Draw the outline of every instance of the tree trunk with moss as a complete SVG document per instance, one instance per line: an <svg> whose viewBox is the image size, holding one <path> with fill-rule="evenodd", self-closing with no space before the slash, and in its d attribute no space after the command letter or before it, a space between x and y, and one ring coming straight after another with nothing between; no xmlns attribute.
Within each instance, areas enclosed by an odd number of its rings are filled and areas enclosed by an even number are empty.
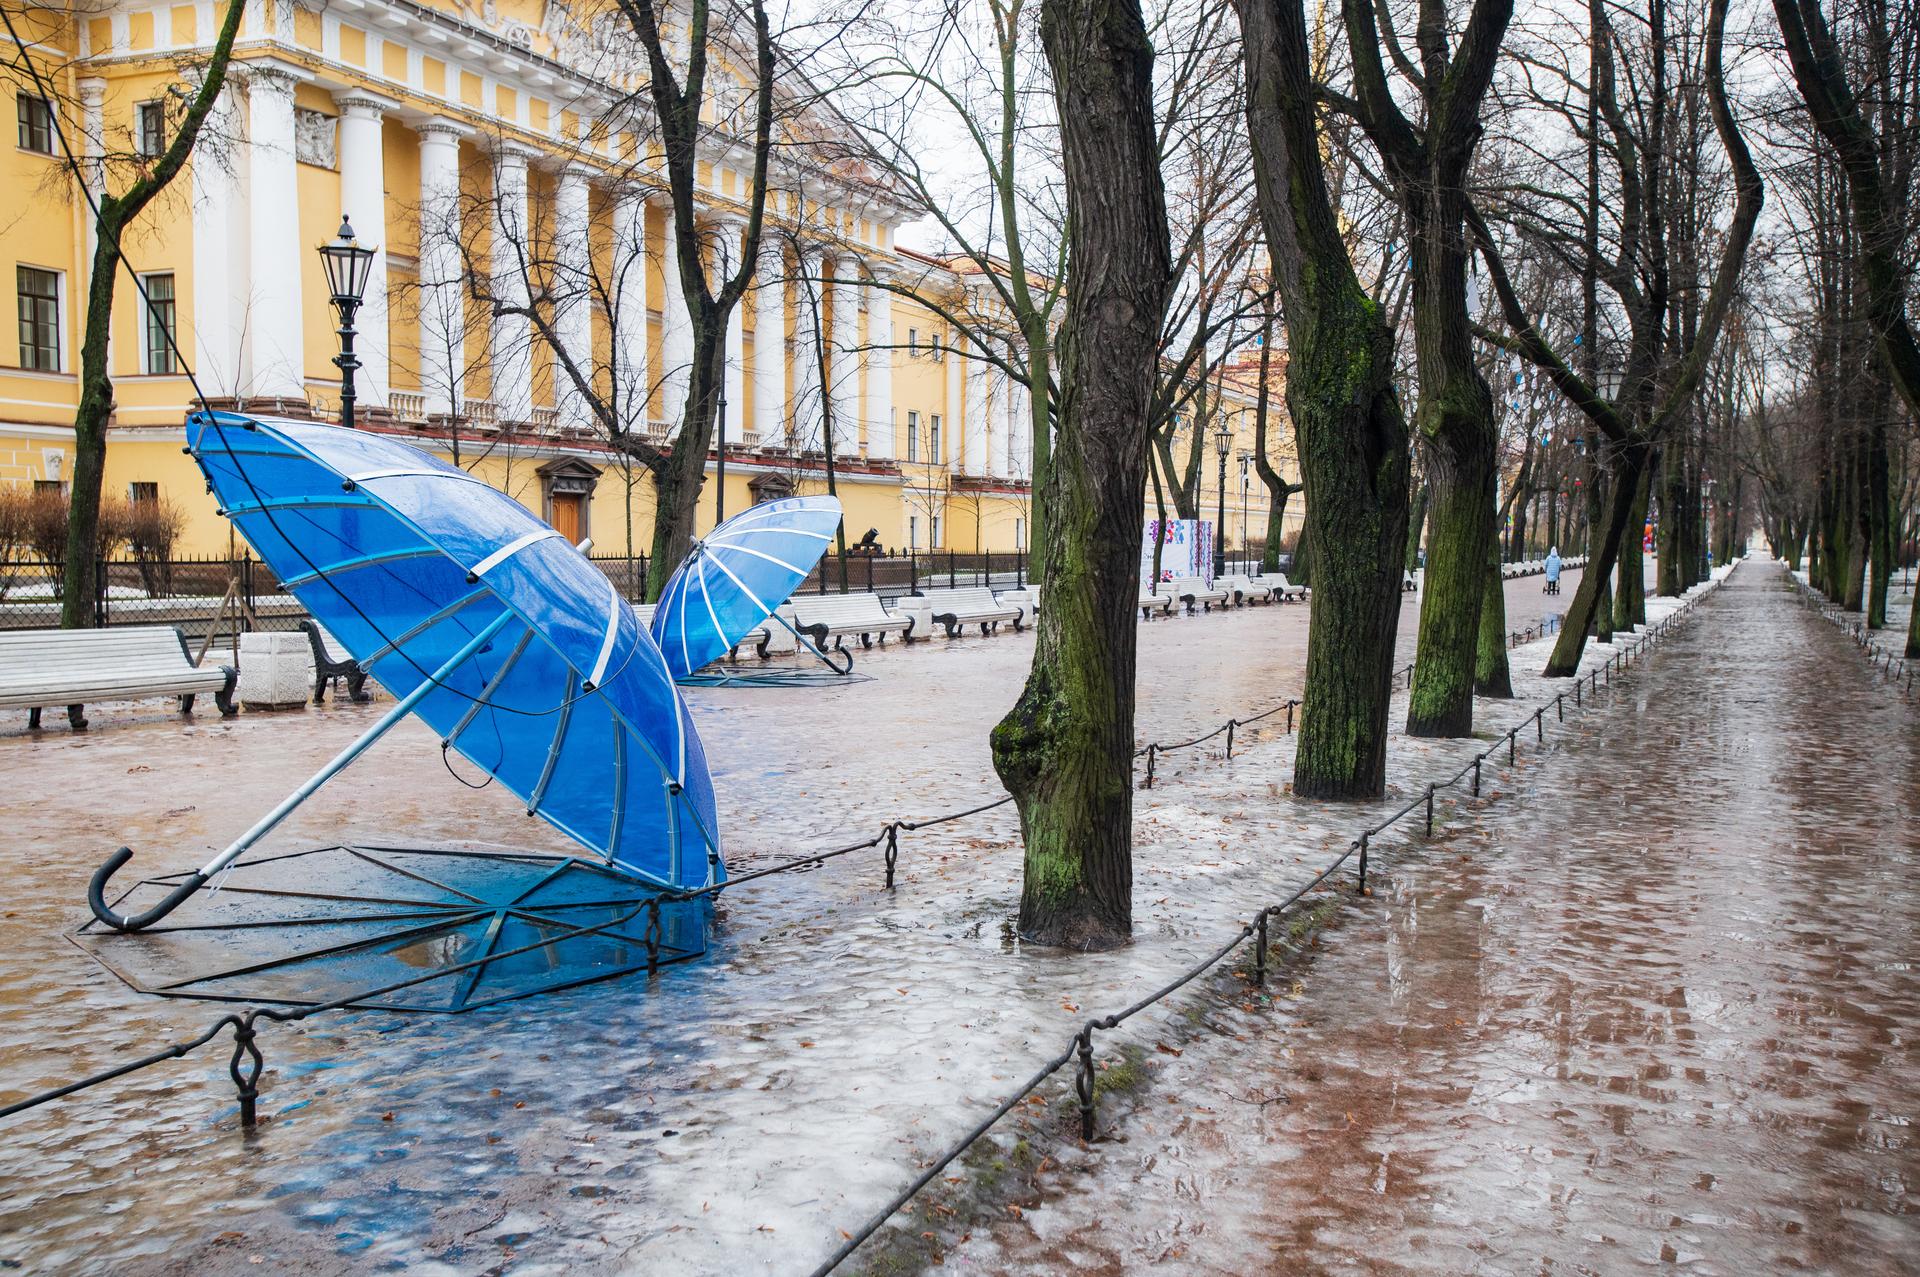
<svg viewBox="0 0 1920 1277"><path fill-rule="evenodd" d="M1474 687L1476 695L1498 698L1511 698L1513 694L1507 644L1507 626L1504 598L1504 584L1497 538L1486 560L1477 642Z"/></svg>
<svg viewBox="0 0 1920 1277"><path fill-rule="evenodd" d="M1622 542L1613 598L1614 629L1631 631L1646 623L1643 548L1647 508L1650 500L1652 471L1658 466L1652 464L1641 476L1627 530Z"/></svg>
<svg viewBox="0 0 1920 1277"><path fill-rule="evenodd" d="M1421 531L1426 521L1430 495L1429 486L1423 483L1420 488L1409 517L1405 557L1403 565L1405 571L1411 573L1420 569Z"/></svg>
<svg viewBox="0 0 1920 1277"><path fill-rule="evenodd" d="M1571 677L1578 671L1586 634L1591 632L1602 641L1611 641L1611 617L1607 615L1608 581L1631 516L1635 490L1648 464L1648 445L1635 439L1620 445L1619 469L1612 483L1609 506L1603 518L1595 518L1590 527L1599 530L1588 542L1589 558L1543 676L1548 677ZM1601 616L1608 616L1604 636L1599 629Z"/></svg>
<svg viewBox="0 0 1920 1277"><path fill-rule="evenodd" d="M1304 797L1367 798L1382 794L1407 522L1409 463L1407 430L1393 379L1393 336L1382 308L1366 295L1353 270L1326 182L1317 122L1319 105L1308 28L1301 0L1236 0L1246 66L1248 123L1258 204L1282 298L1290 355L1287 397L1295 428L1307 506L1300 555L1310 559L1315 593L1294 782L1295 793Z"/></svg>
<svg viewBox="0 0 1920 1277"><path fill-rule="evenodd" d="M1172 264L1152 108L1153 55L1137 0L1044 0L1041 32L1057 100L1072 256L1067 283L1067 312L1057 348L1061 385L1057 438L1046 476L1045 565L1048 605L1039 618L1033 665L1019 700L991 735L995 766L1019 808L1026 852L1019 932L1031 942L1083 949L1115 947L1130 938L1137 581L1148 441L1146 424Z"/></svg>

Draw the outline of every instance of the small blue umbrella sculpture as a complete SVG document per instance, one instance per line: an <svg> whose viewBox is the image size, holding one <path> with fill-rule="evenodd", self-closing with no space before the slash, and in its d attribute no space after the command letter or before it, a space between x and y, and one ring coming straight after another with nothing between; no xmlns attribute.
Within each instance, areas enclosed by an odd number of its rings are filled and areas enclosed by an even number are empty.
<svg viewBox="0 0 1920 1277"><path fill-rule="evenodd" d="M839 501L831 496L803 496L762 503L728 520L698 542L664 587L650 629L675 679L685 679L738 645L755 626L772 618L824 555L843 516Z"/></svg>
<svg viewBox="0 0 1920 1277"><path fill-rule="evenodd" d="M605 575L558 533L486 482L395 439L324 424L198 412L188 418L189 447L226 514L284 585L400 703L340 755L150 910L123 917L104 902L106 882L132 855L122 847L95 872L89 900L99 921L119 932L149 927L195 893L409 713L431 726L444 742L518 797L526 807L618 871L664 891L694 890L724 880L713 791L704 752L665 657Z"/></svg>

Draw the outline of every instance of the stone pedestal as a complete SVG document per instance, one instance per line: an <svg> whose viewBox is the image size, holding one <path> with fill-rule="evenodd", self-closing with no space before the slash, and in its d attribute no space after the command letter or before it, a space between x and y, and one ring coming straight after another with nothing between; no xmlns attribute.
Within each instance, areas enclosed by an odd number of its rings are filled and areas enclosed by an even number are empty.
<svg viewBox="0 0 1920 1277"><path fill-rule="evenodd" d="M314 669L310 645L305 635L298 632L250 632L240 636L240 666L237 684L237 699L250 711L303 707L312 693Z"/></svg>
<svg viewBox="0 0 1920 1277"><path fill-rule="evenodd" d="M938 628L933 620L932 605L926 597L921 595L909 595L895 600L888 609L896 615L912 617L913 627L906 636L908 641L913 641L932 638Z"/></svg>

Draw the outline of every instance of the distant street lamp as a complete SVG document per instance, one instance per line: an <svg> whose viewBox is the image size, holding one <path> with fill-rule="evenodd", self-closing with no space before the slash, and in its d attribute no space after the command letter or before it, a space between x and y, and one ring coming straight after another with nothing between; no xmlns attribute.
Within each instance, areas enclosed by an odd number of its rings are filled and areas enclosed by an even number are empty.
<svg viewBox="0 0 1920 1277"><path fill-rule="evenodd" d="M1214 561L1214 576L1216 580L1225 574L1224 525L1224 500L1226 488L1226 462L1232 447L1233 433L1223 420L1221 427L1214 436L1219 463L1219 479Z"/></svg>
<svg viewBox="0 0 1920 1277"><path fill-rule="evenodd" d="M1238 452L1242 522L1241 526L1243 558L1247 557L1246 552L1250 544L1250 524L1248 500L1249 494L1252 453L1245 449Z"/></svg>
<svg viewBox="0 0 1920 1277"><path fill-rule="evenodd" d="M349 429L355 425L355 405L354 372L361 366L353 350L355 316L363 301L376 251L358 242L345 213L335 241L319 246L334 307L338 314L341 352L332 359L341 372L341 422Z"/></svg>

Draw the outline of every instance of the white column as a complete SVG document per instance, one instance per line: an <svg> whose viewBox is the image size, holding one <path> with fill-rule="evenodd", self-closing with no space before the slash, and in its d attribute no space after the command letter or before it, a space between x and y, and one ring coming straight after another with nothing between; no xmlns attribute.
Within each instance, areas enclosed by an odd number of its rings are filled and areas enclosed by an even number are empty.
<svg viewBox="0 0 1920 1277"><path fill-rule="evenodd" d="M662 357L662 414L670 431L678 431L689 390L691 364L693 356L693 336L680 273L676 236L676 218L669 204L661 263L665 295L661 310L663 326Z"/></svg>
<svg viewBox="0 0 1920 1277"><path fill-rule="evenodd" d="M383 113L395 104L367 93L346 93L334 98L340 111L338 146L342 212L350 218L359 242L375 250L361 307L356 316L356 352L361 366L355 376L356 399L367 408L381 408L387 404L390 368L386 201L384 179Z"/></svg>
<svg viewBox="0 0 1920 1277"><path fill-rule="evenodd" d="M593 298L589 252L589 170L570 164L561 171L556 186L554 212L555 255L553 320L558 346L567 359L582 375L591 378L593 356L591 330ZM556 417L562 425L586 427L593 426L586 403L564 365L556 359L553 371Z"/></svg>
<svg viewBox="0 0 1920 1277"><path fill-rule="evenodd" d="M972 362L962 357L966 340L956 331L946 339L944 361L939 365L944 386L945 422L948 434L953 441L957 468L960 473L977 475L985 473L981 457L966 414L966 374Z"/></svg>
<svg viewBox="0 0 1920 1277"><path fill-rule="evenodd" d="M724 392L727 416L723 438L736 443L742 438L745 420L744 387L745 362L744 351L744 317L741 305L736 305L730 313L724 339ZM734 217L722 217L715 226L714 276L722 282L737 268L742 252L746 222Z"/></svg>
<svg viewBox="0 0 1920 1277"><path fill-rule="evenodd" d="M800 280L795 293L797 310L792 357L794 376L793 411L794 446L801 449L822 448L823 410L820 379L821 328L827 303L824 295L823 258L818 249L808 249L800 254L797 263Z"/></svg>
<svg viewBox="0 0 1920 1277"><path fill-rule="evenodd" d="M882 286L866 289L868 304L868 347L866 362L866 414L869 458L877 460L891 460L895 452L892 377L894 357L892 315L892 294ZM883 267L876 272L876 282L884 286L895 278L891 270Z"/></svg>
<svg viewBox="0 0 1920 1277"><path fill-rule="evenodd" d="M242 320L251 350L251 391L253 395L305 400L305 362L300 262L313 248L302 241L298 212L294 112L295 77L280 67L255 64L249 70L248 149L249 153L248 198L250 287ZM326 239L338 228L328 225Z"/></svg>
<svg viewBox="0 0 1920 1277"><path fill-rule="evenodd" d="M1001 447L1005 449L1010 459L1008 467L1012 477L1031 480L1031 424L1022 420L1020 408L1023 401L1022 388L1013 378L1001 372L997 376L997 402L999 409L999 419L996 430Z"/></svg>
<svg viewBox="0 0 1920 1277"><path fill-rule="evenodd" d="M851 458L857 454L860 417L860 349L858 284L854 281L858 267L856 258L843 255L837 262L830 292L833 342L829 368L831 410L836 458Z"/></svg>
<svg viewBox="0 0 1920 1277"><path fill-rule="evenodd" d="M767 239L761 244L758 276L754 294L756 313L756 340L754 360L754 428L760 442L774 444L784 442L786 411L786 287L784 258L778 243Z"/></svg>
<svg viewBox="0 0 1920 1277"><path fill-rule="evenodd" d="M960 375L964 382L964 427L965 453L970 463L977 467L975 473L986 475L1000 475L1005 472L992 453L989 426L988 378L992 367L981 358L979 345L970 342L967 347L970 357L965 360L965 368Z"/></svg>
<svg viewBox="0 0 1920 1277"><path fill-rule="evenodd" d="M241 340L250 236L242 187L251 168L246 147L236 145L228 163L208 151L191 160L191 227L193 284L191 360L201 385L215 397L237 396L246 380L242 360L246 350ZM205 121L206 136L236 138L238 110L232 92L222 91Z"/></svg>
<svg viewBox="0 0 1920 1277"><path fill-rule="evenodd" d="M449 121L429 120L418 129L420 158L419 315L420 381L428 414L450 414L461 409L465 395L464 376L466 365L465 295L461 227L459 141L465 129Z"/></svg>
<svg viewBox="0 0 1920 1277"><path fill-rule="evenodd" d="M527 165L531 152L512 143L501 147L496 163L494 224L492 242L492 287L497 298L506 305L524 305L528 295L524 266L530 252ZM524 318L503 315L495 320L492 335L492 396L500 419L522 424L530 420L532 407L531 334Z"/></svg>
<svg viewBox="0 0 1920 1277"><path fill-rule="evenodd" d="M614 267L614 330L611 341L617 407L623 429L645 433L648 387L648 261L646 235L646 205L639 191L628 186L617 193L613 207Z"/></svg>

